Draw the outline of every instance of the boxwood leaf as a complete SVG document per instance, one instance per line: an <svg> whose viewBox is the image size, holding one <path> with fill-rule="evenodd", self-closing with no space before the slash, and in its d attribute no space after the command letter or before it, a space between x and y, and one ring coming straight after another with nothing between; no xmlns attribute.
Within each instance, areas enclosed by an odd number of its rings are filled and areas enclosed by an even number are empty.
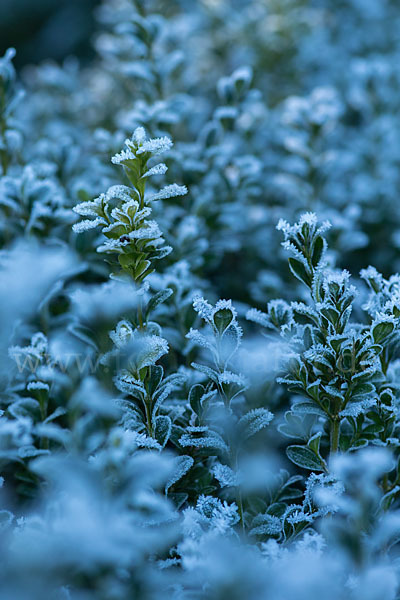
<svg viewBox="0 0 400 600"><path fill-rule="evenodd" d="M302 262L294 258L290 257L288 260L290 269L294 276L305 284L309 287L311 284L311 275L307 271L305 267Z"/></svg>
<svg viewBox="0 0 400 600"><path fill-rule="evenodd" d="M309 448L304 446L293 445L286 448L286 453L288 457L292 462L298 466L311 470L316 471L321 471L325 470L321 459Z"/></svg>

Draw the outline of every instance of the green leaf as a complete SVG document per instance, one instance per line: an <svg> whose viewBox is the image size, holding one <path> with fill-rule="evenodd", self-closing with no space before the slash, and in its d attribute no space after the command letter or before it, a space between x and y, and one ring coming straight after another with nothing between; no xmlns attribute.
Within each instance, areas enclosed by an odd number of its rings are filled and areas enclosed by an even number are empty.
<svg viewBox="0 0 400 600"><path fill-rule="evenodd" d="M295 413L302 414L308 414L321 416L326 417L327 415L325 411L315 404L311 402L301 402L293 405L291 410Z"/></svg>
<svg viewBox="0 0 400 600"><path fill-rule="evenodd" d="M160 260L165 257L169 255L171 253L172 249L170 246L164 246L156 251L155 254L157 259Z"/></svg>
<svg viewBox="0 0 400 600"><path fill-rule="evenodd" d="M307 444L307 445L319 458L319 451L322 434L321 432L318 432L310 438Z"/></svg>
<svg viewBox="0 0 400 600"><path fill-rule="evenodd" d="M218 378L218 373L216 370L206 366L194 362L190 364L193 368L203 373L209 377L214 383L218 384L219 379Z"/></svg>
<svg viewBox="0 0 400 600"><path fill-rule="evenodd" d="M146 388L148 393L151 398L159 385L162 379L163 375L163 370L162 366L158 365L151 365L148 370L148 375L146 383Z"/></svg>
<svg viewBox="0 0 400 600"><path fill-rule="evenodd" d="M251 511L258 514L258 513L262 513L266 512L268 506L265 500L261 498L258 496L250 496L246 499Z"/></svg>
<svg viewBox="0 0 400 600"><path fill-rule="evenodd" d="M308 447L304 446L293 445L286 448L286 453L288 457L292 462L298 466L311 470L316 471L321 471L325 470L324 466L321 459Z"/></svg>
<svg viewBox="0 0 400 600"><path fill-rule="evenodd" d="M320 312L330 323L335 324L339 321L340 314L337 309L331 306L327 306L329 307L321 307Z"/></svg>
<svg viewBox="0 0 400 600"><path fill-rule="evenodd" d="M281 501L290 500L302 497L304 493L302 490L291 486L295 483L297 483L303 480L303 476L299 475L294 475L287 480L281 488L276 498L276 499Z"/></svg>
<svg viewBox="0 0 400 600"><path fill-rule="evenodd" d="M371 410L371 411L367 413L367 417L375 423L376 425L381 426L382 426L383 428L384 424L380 415L377 413Z"/></svg>
<svg viewBox="0 0 400 600"><path fill-rule="evenodd" d="M193 466L194 462L193 458L187 455L182 455L174 458L173 471L168 480L165 487L165 493L167 493L169 489L185 475L190 469Z"/></svg>
<svg viewBox="0 0 400 600"><path fill-rule="evenodd" d="M233 312L228 308L223 308L215 312L213 319L215 325L220 335L225 331L232 321L234 317Z"/></svg>
<svg viewBox="0 0 400 600"><path fill-rule="evenodd" d="M306 388L307 393L315 400L318 400L319 398L320 387L321 383L320 379L317 379L317 380L307 385Z"/></svg>
<svg viewBox="0 0 400 600"><path fill-rule="evenodd" d="M132 265L133 267L134 259L134 254L130 253L122 253L118 256L118 260L122 268L127 269L129 269Z"/></svg>
<svg viewBox="0 0 400 600"><path fill-rule="evenodd" d="M324 241L322 237L318 236L315 241L313 245L312 255L311 257L311 261L314 267L317 267L322 257L323 252L324 248Z"/></svg>
<svg viewBox="0 0 400 600"><path fill-rule="evenodd" d="M253 520L251 529L248 534L252 536L258 535L265 536L275 536L280 534L282 530L282 522L280 518L274 515L269 514L268 512L263 515L257 515Z"/></svg>
<svg viewBox="0 0 400 600"><path fill-rule="evenodd" d="M149 301L145 313L146 317L157 307L161 304L165 302L173 293L173 289L167 288L165 289L160 291L155 294Z"/></svg>
<svg viewBox="0 0 400 600"><path fill-rule="evenodd" d="M273 414L266 409L262 408L256 408L258 409L253 409L246 413L239 421L238 426L241 430L243 439L247 439L253 436L257 433L263 429L267 427L273 418Z"/></svg>
<svg viewBox="0 0 400 600"><path fill-rule="evenodd" d="M362 448L368 446L368 440L364 439L359 439L352 445L351 449L357 449Z"/></svg>
<svg viewBox="0 0 400 600"><path fill-rule="evenodd" d="M371 383L367 382L356 385L352 390L351 393L351 399L354 400L359 399L363 399L367 396L373 394L375 391L375 386Z"/></svg>
<svg viewBox="0 0 400 600"><path fill-rule="evenodd" d="M373 424L371 424L366 427L362 430L362 434L365 435L380 433L385 430L383 425ZM374 435L369 439L373 439Z"/></svg>
<svg viewBox="0 0 400 600"><path fill-rule="evenodd" d="M199 417L202 411L201 403L201 399L205 392L204 386L200 384L196 384L191 387L189 394L189 403L194 413Z"/></svg>
<svg viewBox="0 0 400 600"><path fill-rule="evenodd" d="M207 451L212 450L218 450L225 453L229 451L228 447L220 434L205 427L192 428L187 428L193 430L186 433L180 438L179 442L182 447L193 447Z"/></svg>
<svg viewBox="0 0 400 600"><path fill-rule="evenodd" d="M303 497L304 493L302 490L292 487L287 487L279 493L278 499L284 501L291 501L295 499Z"/></svg>
<svg viewBox="0 0 400 600"><path fill-rule="evenodd" d="M373 326L372 331L373 338L375 342L379 344L389 336L393 331L395 327L393 321L383 321Z"/></svg>
<svg viewBox="0 0 400 600"><path fill-rule="evenodd" d="M14 402L9 406L8 411L13 417L17 419L26 417L40 421L41 420L40 411L40 407L39 402L35 399L28 397Z"/></svg>
<svg viewBox="0 0 400 600"><path fill-rule="evenodd" d="M266 512L271 515L277 516L278 517L282 517L287 509L287 505L285 503L281 502L275 502L269 506Z"/></svg>
<svg viewBox="0 0 400 600"><path fill-rule="evenodd" d="M316 418L312 416L302 415L298 415L288 410L285 414L285 423L280 424L278 427L278 431L287 437L297 439L302 439L306 440L309 436L309 428Z"/></svg>
<svg viewBox="0 0 400 600"><path fill-rule="evenodd" d="M148 260L141 260L134 269L134 276L135 280L139 279L147 270L151 265L151 262ZM128 265L129 267L129 262Z"/></svg>
<svg viewBox="0 0 400 600"><path fill-rule="evenodd" d="M393 400L393 393L391 389L385 389L379 394L380 400L383 403L381 404L385 404L388 406L390 406L392 404Z"/></svg>
<svg viewBox="0 0 400 600"><path fill-rule="evenodd" d="M352 310L352 306L348 306L343 312L339 320L339 328L342 333L345 329L349 320Z"/></svg>
<svg viewBox="0 0 400 600"><path fill-rule="evenodd" d="M328 339L329 343L335 352L339 352L343 344L343 343L347 342L348 337L345 335L336 335L336 336L329 338Z"/></svg>
<svg viewBox="0 0 400 600"><path fill-rule="evenodd" d="M154 435L159 444L164 448L167 443L171 433L171 429L172 425L171 420L168 416L159 416L155 418Z"/></svg>
<svg viewBox="0 0 400 600"><path fill-rule="evenodd" d="M301 261L300 261L292 257L288 259L290 269L293 275L302 282L309 287L311 286L312 278Z"/></svg>
<svg viewBox="0 0 400 600"><path fill-rule="evenodd" d="M117 239L121 237L122 235L126 235L130 231L127 231L127 227L125 224L117 223L113 223L108 227L108 231L104 232L104 235L109 239Z"/></svg>
<svg viewBox="0 0 400 600"><path fill-rule="evenodd" d="M381 499L380 504L382 509L386 511L390 508L390 506L395 498L400 492L400 488L397 484L393 489L386 493Z"/></svg>

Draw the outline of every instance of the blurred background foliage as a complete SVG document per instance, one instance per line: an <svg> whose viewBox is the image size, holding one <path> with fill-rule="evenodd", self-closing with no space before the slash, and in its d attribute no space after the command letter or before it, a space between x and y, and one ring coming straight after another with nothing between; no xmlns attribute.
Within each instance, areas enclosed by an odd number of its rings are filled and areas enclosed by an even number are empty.
<svg viewBox="0 0 400 600"><path fill-rule="evenodd" d="M61 62L67 55L74 54L84 61L90 60L94 54L91 44L91 36L95 28L94 8L100 3L96 0L0 0L0 55L3 55L8 47L12 46L16 48L17 52L15 64L19 68L30 63L37 63L45 59L53 59Z"/></svg>

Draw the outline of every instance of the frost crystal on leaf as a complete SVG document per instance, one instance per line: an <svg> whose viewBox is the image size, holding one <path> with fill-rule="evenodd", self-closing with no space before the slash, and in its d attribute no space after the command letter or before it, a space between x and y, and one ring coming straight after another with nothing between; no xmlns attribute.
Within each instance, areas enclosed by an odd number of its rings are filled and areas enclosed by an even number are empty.
<svg viewBox="0 0 400 600"><path fill-rule="evenodd" d="M200 317L207 321L211 321L213 314L214 310L211 304L210 304L203 298L198 296L193 299L193 307Z"/></svg>
<svg viewBox="0 0 400 600"><path fill-rule="evenodd" d="M146 140L143 139L138 142L139 146L136 152L139 155L145 153L150 153L154 155L158 155L163 153L167 151L171 148L173 144L171 139L165 136L163 137Z"/></svg>
<svg viewBox="0 0 400 600"><path fill-rule="evenodd" d="M159 200L171 198L184 195L188 193L187 187L175 184L171 184L163 188L158 192L154 194L149 195L146 199L148 203Z"/></svg>
<svg viewBox="0 0 400 600"><path fill-rule="evenodd" d="M84 220L77 223L73 225L73 231L76 233L82 233L95 228L100 225L105 225L106 221L102 218L100 217L95 218L97 219L89 220Z"/></svg>
<svg viewBox="0 0 400 600"><path fill-rule="evenodd" d="M152 176L157 175L162 175L166 173L167 171L167 167L164 163L160 163L151 168L142 175L143 178Z"/></svg>

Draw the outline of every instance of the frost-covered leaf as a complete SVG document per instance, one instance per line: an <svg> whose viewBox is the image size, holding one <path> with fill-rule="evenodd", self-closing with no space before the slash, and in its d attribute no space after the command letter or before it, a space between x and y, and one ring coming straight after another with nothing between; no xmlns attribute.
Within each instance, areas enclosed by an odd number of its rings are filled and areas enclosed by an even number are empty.
<svg viewBox="0 0 400 600"><path fill-rule="evenodd" d="M314 451L307 447L294 445L287 447L286 452L287 456L292 462L298 466L311 470L319 471L323 471L325 467L321 459L316 455Z"/></svg>
<svg viewBox="0 0 400 600"><path fill-rule="evenodd" d="M178 440L182 447L192 447L202 449L219 450L224 452L228 451L228 447L222 437L216 432L208 429L208 427L197 427L191 426L186 429L187 432Z"/></svg>
<svg viewBox="0 0 400 600"><path fill-rule="evenodd" d="M214 476L218 481L222 487L233 487L237 485L239 480L238 474L233 471L230 467L226 465L222 465L221 463L218 463L213 467L212 472Z"/></svg>
<svg viewBox="0 0 400 600"><path fill-rule="evenodd" d="M168 490L184 476L190 469L193 466L194 462L193 458L187 455L182 455L174 458L173 473L168 480L165 487L165 493L168 493Z"/></svg>
<svg viewBox="0 0 400 600"><path fill-rule="evenodd" d="M309 287L311 283L311 279L310 275L304 265L303 262L294 258L289 258L288 260L290 269L295 277L303 283Z"/></svg>
<svg viewBox="0 0 400 600"><path fill-rule="evenodd" d="M189 192L185 186L174 184L163 187L159 192L150 195L146 198L146 202L149 203L160 200L172 198L179 196L185 195Z"/></svg>
<svg viewBox="0 0 400 600"><path fill-rule="evenodd" d="M292 407L292 411L299 414L306 414L317 415L323 417L327 417L326 412L322 410L319 406L311 402L297 402Z"/></svg>
<svg viewBox="0 0 400 600"><path fill-rule="evenodd" d="M203 365L196 363L192 363L192 367L197 370L203 373L213 381L216 383L218 382L219 376L217 372L213 369L204 365Z"/></svg>
<svg viewBox="0 0 400 600"><path fill-rule="evenodd" d="M274 536L279 535L282 531L283 524L281 518L267 513L257 516L252 523L252 527L249 532L249 535L256 536Z"/></svg>
<svg viewBox="0 0 400 600"><path fill-rule="evenodd" d="M250 411L245 415L241 418L238 425L242 430L242 435L244 440L251 437L269 425L273 418L273 414L266 409L258 408Z"/></svg>
<svg viewBox="0 0 400 600"><path fill-rule="evenodd" d="M230 303L226 305L221 305L217 304L214 312L213 317L214 324L218 331L220 335L226 330L235 317L235 315L231 307Z"/></svg>
<svg viewBox="0 0 400 600"><path fill-rule="evenodd" d="M394 320L390 317L382 317L379 321L372 325L372 335L375 343L379 344L383 342L393 331L395 327Z"/></svg>
<svg viewBox="0 0 400 600"><path fill-rule="evenodd" d="M155 294L149 301L148 306L147 304L146 314L150 314L153 311L160 305L166 301L173 293L173 292L170 288L166 288L166 289L160 291Z"/></svg>
<svg viewBox="0 0 400 600"><path fill-rule="evenodd" d="M154 435L161 447L164 447L167 443L171 433L172 424L171 419L167 416L160 415L160 416L155 417L154 422Z"/></svg>

